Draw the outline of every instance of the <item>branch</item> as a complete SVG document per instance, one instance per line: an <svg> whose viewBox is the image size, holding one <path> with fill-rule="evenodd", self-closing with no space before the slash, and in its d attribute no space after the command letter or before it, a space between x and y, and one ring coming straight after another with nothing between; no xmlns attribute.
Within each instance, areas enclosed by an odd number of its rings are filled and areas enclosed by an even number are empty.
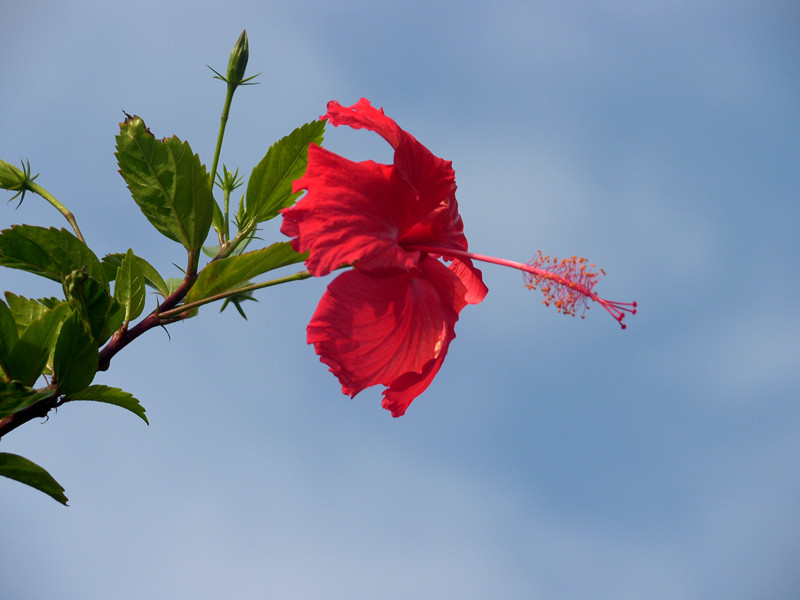
<svg viewBox="0 0 800 600"><path fill-rule="evenodd" d="M58 402L59 392L57 387L52 387L52 396L42 400L17 412L0 419L0 439L6 434L27 422L36 418L42 418L46 417L50 410L58 406Z"/></svg>
<svg viewBox="0 0 800 600"><path fill-rule="evenodd" d="M116 354L131 342L150 329L178 319L163 318L162 313L168 311L173 308L183 299L194 284L197 276L197 253L192 250L189 254L187 271L181 285L147 316L133 327L129 328L123 327L114 334L111 339L99 353L98 371L105 371L109 368L111 360Z"/></svg>

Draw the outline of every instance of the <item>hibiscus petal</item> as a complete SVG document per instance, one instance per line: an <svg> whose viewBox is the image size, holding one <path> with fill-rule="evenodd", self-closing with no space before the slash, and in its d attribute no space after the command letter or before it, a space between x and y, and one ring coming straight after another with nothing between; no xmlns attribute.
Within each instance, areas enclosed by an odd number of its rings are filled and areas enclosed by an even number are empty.
<svg viewBox="0 0 800 600"><path fill-rule="evenodd" d="M374 131L383 137L395 150L393 165L396 170L394 174L398 181L410 187L415 196L414 201L406 204L401 225L401 243L412 244L423 240L426 244L467 250L466 238L463 233L463 226L455 197L455 174L452 163L436 156L410 134L399 127L395 121L385 115L382 109L375 109L367 99L362 98L354 106L344 107L335 101L329 102L326 117L336 126L343 124L355 128L364 128Z"/></svg>
<svg viewBox="0 0 800 600"><path fill-rule="evenodd" d="M409 190L398 187L392 179L392 167L368 161L354 162L312 144L309 149L309 164L306 174L294 183L294 190L309 189L308 193L295 206L283 210L282 234L294 237L291 244L297 252L311 251L305 265L314 276L323 276L342 265L364 260L363 268L413 268L419 260L419 252L405 250L398 244L398 234L404 205L411 200L407 197Z"/></svg>
<svg viewBox="0 0 800 600"><path fill-rule="evenodd" d="M344 393L353 397L367 387L378 384L387 386L384 403L394 416L401 415L414 398L427 388L444 360L450 341L455 337L454 327L459 311L464 305L465 288L450 270L433 258L425 258L419 271L398 273L384 277L377 277L354 270L342 273L328 287L307 329L309 343L313 343L320 359L340 381Z"/></svg>
<svg viewBox="0 0 800 600"><path fill-rule="evenodd" d="M454 259L449 267L460 280L467 290L465 297L465 301L469 304L476 304L481 302L486 296L488 292L488 287L483 283L481 270L474 267L471 260L466 260Z"/></svg>
<svg viewBox="0 0 800 600"><path fill-rule="evenodd" d="M467 303L467 296L470 292L462 285L456 284L452 278L454 273L432 258L426 258L422 264L423 269L429 279L437 289L441 301L444 305L452 307L456 314L455 320L443 323L443 328L434 358L427 363L421 372L408 372L397 378L385 392L382 404L383 408L390 410L393 417L402 416L415 398L426 390L437 374L442 365L451 341L456 338L454 326L460 311Z"/></svg>
<svg viewBox="0 0 800 600"><path fill-rule="evenodd" d="M393 382L390 388L386 389L383 394L382 407L391 412L392 416L396 418L404 415L412 401L426 390L438 372L442 364L451 340L456 337L453 330L443 332L442 337L443 341L441 353L427 364L421 373L406 373Z"/></svg>
<svg viewBox="0 0 800 600"><path fill-rule="evenodd" d="M367 98L361 98L357 103L349 107L345 107L335 100L328 102L327 111L321 118L328 118L334 126L346 125L356 129L366 128L379 134L394 148L399 147L403 135L411 137L399 127L395 121L385 115L383 109L375 109Z"/></svg>

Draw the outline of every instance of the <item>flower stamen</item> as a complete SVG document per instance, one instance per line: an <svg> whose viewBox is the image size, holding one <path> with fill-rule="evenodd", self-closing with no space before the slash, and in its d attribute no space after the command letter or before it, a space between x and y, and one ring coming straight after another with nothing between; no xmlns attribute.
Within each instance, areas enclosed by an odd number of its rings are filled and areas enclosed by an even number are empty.
<svg viewBox="0 0 800 600"><path fill-rule="evenodd" d="M585 317L585 312L589 307L588 300L597 302L618 321L623 329L627 327L622 321L627 313L636 314L636 302L626 303L610 301L600 297L594 292L594 288L601 277L606 274L603 269L595 270L595 264L582 257L573 256L560 259L545 255L539 250L536 257L527 263L528 269L522 270L526 288L534 290L538 288L545 296L543 303L547 306L554 305L561 314L576 316L580 313L581 318Z"/></svg>
<svg viewBox="0 0 800 600"><path fill-rule="evenodd" d="M627 327L622 321L627 314L637 314L637 302L626 303L607 300L594 293L594 288L601 276L605 275L605 270L594 271L595 265L584 258L575 256L565 259L552 258L539 252L528 264L449 248L430 247L413 245L409 248L449 259L456 258L467 258L522 270L527 289L539 289L545 296L543 303L547 306L553 305L562 314L575 316L580 313L582 319L589 306L589 300L599 303L620 325L623 330Z"/></svg>

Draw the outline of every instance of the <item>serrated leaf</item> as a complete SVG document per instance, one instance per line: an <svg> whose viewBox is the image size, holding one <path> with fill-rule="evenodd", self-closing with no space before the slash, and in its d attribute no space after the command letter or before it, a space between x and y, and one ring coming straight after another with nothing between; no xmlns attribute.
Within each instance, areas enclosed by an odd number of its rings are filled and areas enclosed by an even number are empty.
<svg viewBox="0 0 800 600"><path fill-rule="evenodd" d="M160 294L165 297L170 293L167 285L162 277L158 272L149 262L142 258L134 255L134 259L142 273L144 278L145 284L156 290ZM117 253L104 255L102 262L104 267L109 281L115 280L117 276L118 270L127 254Z"/></svg>
<svg viewBox="0 0 800 600"><path fill-rule="evenodd" d="M125 309L125 322L135 319L142 313L145 303L145 282L140 263L130 248L117 271L114 288L114 297Z"/></svg>
<svg viewBox="0 0 800 600"><path fill-rule="evenodd" d="M304 174L308 163L308 148L310 143L321 144L325 126L325 120L317 120L299 127L287 136L276 142L271 146L264 157L253 170L248 181L243 222L256 224L278 216L280 209L292 206L301 193L292 193L292 182Z"/></svg>
<svg viewBox="0 0 800 600"><path fill-rule="evenodd" d="M43 372L54 349L59 329L63 320L69 316L69 306L66 302L47 311L28 325L22 332L8 360L8 366L10 378L18 381L27 386L32 386Z"/></svg>
<svg viewBox="0 0 800 600"><path fill-rule="evenodd" d="M65 278L64 285L65 292L71 306L79 312L98 344L102 344L124 323L125 309L107 290L91 277L85 276L81 271L75 271Z"/></svg>
<svg viewBox="0 0 800 600"><path fill-rule="evenodd" d="M92 385L84 389L69 395L69 400L93 401L111 404L124 408L132 412L141 418L149 425L149 422L145 414L145 409L141 405L138 400L129 393L117 388L110 387L103 385Z"/></svg>
<svg viewBox="0 0 800 600"><path fill-rule="evenodd" d="M186 299L187 303L203 299L241 287L255 277L271 270L304 261L307 255L298 253L292 249L291 242L276 242L265 248L232 256L212 262L205 267L199 274L195 283L188 293Z"/></svg>
<svg viewBox="0 0 800 600"><path fill-rule="evenodd" d="M92 381L97 371L99 357L98 352L98 345L94 337L77 311L73 311L71 315L64 321L59 332L53 359L53 375L60 391L65 394L69 394L87 387Z"/></svg>
<svg viewBox="0 0 800 600"><path fill-rule="evenodd" d="M146 217L157 230L168 238L180 243L189 251L197 251L206 238L212 222L214 202L210 177L197 155L193 153L188 143L174 137L157 141L140 117L132 117L120 125L121 133L116 137L118 165L134 199Z"/></svg>
<svg viewBox="0 0 800 600"><path fill-rule="evenodd" d="M50 496L66 506L68 499L64 493L64 489L46 470L29 460L16 454L6 453L0 453L0 475L4 476L30 486Z"/></svg>
<svg viewBox="0 0 800 600"><path fill-rule="evenodd" d="M63 276L75 270L85 269L87 274L108 288L108 281L100 261L88 247L66 229L46 228L28 225L15 225L0 232L0 265L27 271L60 282Z"/></svg>
<svg viewBox="0 0 800 600"><path fill-rule="evenodd" d="M53 397L54 392L49 390L37 390L24 385L18 381L7 381L5 382L0 382L0 418L16 413L42 400Z"/></svg>
<svg viewBox="0 0 800 600"><path fill-rule="evenodd" d="M41 316L50 309L65 301L54 297L35 299L31 299L20 296L7 291L5 294L6 301L17 325L17 332L20 333L33 321Z"/></svg>
<svg viewBox="0 0 800 600"><path fill-rule="evenodd" d="M7 367L9 358L18 340L18 335L17 326L13 316L9 308L4 302L0 301L0 381L6 381L11 378Z"/></svg>

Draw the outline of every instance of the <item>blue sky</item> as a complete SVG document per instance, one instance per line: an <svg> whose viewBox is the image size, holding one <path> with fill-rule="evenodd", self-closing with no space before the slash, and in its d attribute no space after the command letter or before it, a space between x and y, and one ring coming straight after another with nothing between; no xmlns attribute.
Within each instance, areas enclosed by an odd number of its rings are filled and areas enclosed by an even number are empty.
<svg viewBox="0 0 800 600"><path fill-rule="evenodd" d="M248 308L249 321L210 306L197 319L147 334L119 355L102 381L134 393L148 410L151 426L116 408L80 403L65 406L45 424L31 423L5 438L1 447L43 464L68 489L69 509L14 482L1 483L0 581L8 598L382 598L552 598L708 600L798 597L800 534L799 280L797 274L800 173L799 8L793 2L230 2L33 2L5 6L0 31L0 155L11 163L27 157L42 184L73 210L89 243L100 254L133 249L171 277L184 260L178 247L151 230L118 176L112 150L123 110L140 115L157 136L178 135L210 164L224 92L205 65L224 70L232 43L246 27L251 45L249 73L263 72L260 85L238 91L221 160L247 174L274 140L322 113L330 98L349 104L366 96L456 169L459 201L471 250L526 262L537 252L586 256L609 272L597 289L610 299L638 301L641 309L624 332L597 306L582 320L560 316L522 287L518 272L486 266L489 297L463 311L447 359L434 384L397 420L381 409L377 387L349 400L305 342L305 327L328 280L311 280L265 291ZM391 161L390 148L374 134L329 128L325 146L353 159ZM64 225L52 208L30 196L21 207L0 206L0 224ZM58 291L23 274L3 272L0 287L36 296ZM279 239L275 225L268 225L263 239Z"/></svg>

